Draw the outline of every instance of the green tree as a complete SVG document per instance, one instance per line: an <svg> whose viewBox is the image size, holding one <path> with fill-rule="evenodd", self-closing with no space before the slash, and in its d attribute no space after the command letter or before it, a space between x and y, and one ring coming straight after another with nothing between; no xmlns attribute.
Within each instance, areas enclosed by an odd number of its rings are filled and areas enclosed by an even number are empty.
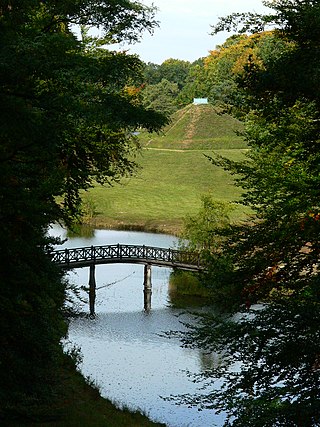
<svg viewBox="0 0 320 427"><path fill-rule="evenodd" d="M175 112L178 108L177 103L177 97L179 93L179 89L177 84L169 81L163 78L160 82L154 85L147 85L143 91L143 96L144 104L146 108L154 110L164 114L169 115Z"/></svg>
<svg viewBox="0 0 320 427"><path fill-rule="evenodd" d="M162 67L158 64L156 64L149 62L145 64L144 71L144 75L146 83L147 84L154 85L159 83L162 79L162 77L160 67Z"/></svg>
<svg viewBox="0 0 320 427"><path fill-rule="evenodd" d="M202 205L197 215L187 218L185 221L181 244L182 246L186 245L191 250L199 250L208 252L208 254L212 254L214 252L220 247L221 241L220 236L222 229L224 233L226 228L228 228L230 222L228 215L230 208L226 203L213 199L211 195L203 195L201 198Z"/></svg>
<svg viewBox="0 0 320 427"><path fill-rule="evenodd" d="M146 96L148 96L150 91L155 93L155 88L161 88L162 80L164 80L171 83L171 87L177 86L178 94L175 93L176 105L181 108L181 107L191 103L194 97L206 96L202 94L201 88L203 85L203 81L200 77L203 66L202 60L200 59L191 64L187 61L180 60L171 58L166 60L161 65L150 63L146 64L144 71L145 81L146 79ZM161 104L161 101L156 104Z"/></svg>
<svg viewBox="0 0 320 427"><path fill-rule="evenodd" d="M241 113L246 115L246 138L251 148L246 160L238 163L219 158L211 160L234 174L238 184L244 189L243 202L254 210L255 214L247 223L235 226L221 246L220 254L212 259L213 272L228 282L223 290L232 313L228 316L208 316L184 340L185 346L195 345L221 354L221 364L203 375L210 384L207 397L190 396L185 400L198 405L228 412L225 426L320 426L320 385L319 356L320 352L319 317L319 273L320 225L319 188L320 92L318 82L320 75L319 54L320 5L318 1L278 0L266 3L275 11L266 16L235 15L222 20L217 29L228 29L240 22L242 29L264 30L267 23L276 26L274 33L280 43L285 42L287 46L280 55L278 50L268 49L263 68L253 55L249 55L235 80L245 96ZM221 291L221 282L215 276L211 280L213 293ZM217 379L220 385L218 390L212 385Z"/></svg>
<svg viewBox="0 0 320 427"><path fill-rule="evenodd" d="M99 44L121 40L136 41L143 29L151 30L156 24L154 17L155 10L135 1L101 2L86 0L57 2L52 0L44 1L22 0L18 2L2 1L0 8L0 192L1 243L0 348L0 417L15 411L31 414L30 405L46 397L49 403L59 382L59 370L63 356L60 342L67 330L63 309L66 286L60 271L51 263L49 255L53 241L47 237L48 226L54 221L70 222L78 215L80 202L79 191L90 187L94 182L111 183L133 170L135 164L130 160L138 145L132 133L138 126L157 131L166 121L163 116L143 108L136 93L129 89L134 85L141 84L142 63L135 57L98 48ZM101 41L78 41L70 29L75 25L100 26L104 34Z"/></svg>
<svg viewBox="0 0 320 427"><path fill-rule="evenodd" d="M217 46L204 61L204 66L207 95L212 103L217 104L221 104L230 108L242 104L242 91L237 82L239 78L245 71L245 66L249 57L254 62L256 67L263 69L268 66L269 60L273 61L275 57L281 56L286 50L290 49L290 44L287 40L278 37L276 33L271 31L265 31L260 33L251 35L243 34L234 35L228 38L221 46Z"/></svg>
<svg viewBox="0 0 320 427"><path fill-rule="evenodd" d="M187 105L193 102L193 98L208 98L208 93L207 76L204 67L204 59L200 57L200 59L191 64L188 75L185 81L185 83L179 95L178 100L179 104L183 106Z"/></svg>
<svg viewBox="0 0 320 427"><path fill-rule="evenodd" d="M179 91L184 86L189 73L190 67L191 66L190 62L171 58L164 61L160 66L160 71L163 79L167 80L178 85Z"/></svg>
<svg viewBox="0 0 320 427"><path fill-rule="evenodd" d="M145 67L144 73L147 83L152 85L160 83L164 79L169 81L169 82L177 84L180 90L184 85L188 75L191 66L190 62L171 58L166 60L160 65L151 63L146 64Z"/></svg>

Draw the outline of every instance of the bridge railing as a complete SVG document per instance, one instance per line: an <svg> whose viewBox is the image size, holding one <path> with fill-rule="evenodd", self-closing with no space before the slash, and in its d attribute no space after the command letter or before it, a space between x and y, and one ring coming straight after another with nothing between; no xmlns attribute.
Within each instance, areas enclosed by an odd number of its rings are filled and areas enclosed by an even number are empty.
<svg viewBox="0 0 320 427"><path fill-rule="evenodd" d="M141 262L151 261L156 264L163 265L175 266L179 267L184 266L194 267L201 270L201 260L200 253L195 252L181 251L175 249L171 249L147 246L129 245L124 245L118 244L114 245L95 246L76 248L58 250L51 252L52 260L59 265L66 268L76 266L87 265L91 263L118 262L124 261L128 262L131 260L134 262L142 261Z"/></svg>

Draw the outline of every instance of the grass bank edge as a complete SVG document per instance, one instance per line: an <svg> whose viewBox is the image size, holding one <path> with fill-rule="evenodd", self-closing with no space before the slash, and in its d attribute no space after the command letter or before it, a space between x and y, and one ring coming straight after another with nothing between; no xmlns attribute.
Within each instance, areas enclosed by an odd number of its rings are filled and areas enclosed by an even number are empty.
<svg viewBox="0 0 320 427"><path fill-rule="evenodd" d="M115 229L154 232L178 235L183 227L184 219L188 216L196 214L200 208L202 195L210 193L214 199L233 203L235 207L232 218L233 222L244 219L247 213L244 207L237 204L240 194L239 189L235 187L232 177L220 168L213 166L204 155L214 155L213 151L206 151L179 152L172 150L145 150L139 160L141 168L137 174L111 187L96 186L89 191L83 194L84 209L86 213L83 222L97 228ZM219 153L235 160L243 158L244 154L244 149L219 150Z"/></svg>
<svg viewBox="0 0 320 427"><path fill-rule="evenodd" d="M148 418L148 416L139 411L133 411L127 408L123 408L100 395L99 390L94 385L72 366L68 366L63 369L61 388L62 392L60 398L50 406L36 408L36 413L28 419L24 418L17 418L14 420L1 420L1 426L6 427L72 427L76 426L87 427L161 427L165 427L165 424L154 422Z"/></svg>

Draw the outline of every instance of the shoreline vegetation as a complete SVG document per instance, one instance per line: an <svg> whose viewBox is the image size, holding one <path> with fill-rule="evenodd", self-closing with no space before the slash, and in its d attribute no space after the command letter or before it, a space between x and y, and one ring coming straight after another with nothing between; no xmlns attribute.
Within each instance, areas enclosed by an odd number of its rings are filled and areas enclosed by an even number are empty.
<svg viewBox="0 0 320 427"><path fill-rule="evenodd" d="M168 234L179 237L183 228L183 220L179 221L171 221L169 220L165 222L159 221L153 220L155 221L138 222L127 222L120 220L106 218L100 217L102 218L97 218L91 221L84 222L80 225L77 225L74 230L76 234L78 230L91 229L129 231L133 231L150 233L161 234Z"/></svg>

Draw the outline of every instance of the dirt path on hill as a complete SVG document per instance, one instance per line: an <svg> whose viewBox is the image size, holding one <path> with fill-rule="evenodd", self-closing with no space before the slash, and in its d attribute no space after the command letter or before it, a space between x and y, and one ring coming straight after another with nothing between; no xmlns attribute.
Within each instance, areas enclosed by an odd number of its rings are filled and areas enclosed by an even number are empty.
<svg viewBox="0 0 320 427"><path fill-rule="evenodd" d="M201 115L201 109L197 108L192 108L194 109L190 109L190 121L186 130L186 140L192 140L195 134L196 126L198 120Z"/></svg>

